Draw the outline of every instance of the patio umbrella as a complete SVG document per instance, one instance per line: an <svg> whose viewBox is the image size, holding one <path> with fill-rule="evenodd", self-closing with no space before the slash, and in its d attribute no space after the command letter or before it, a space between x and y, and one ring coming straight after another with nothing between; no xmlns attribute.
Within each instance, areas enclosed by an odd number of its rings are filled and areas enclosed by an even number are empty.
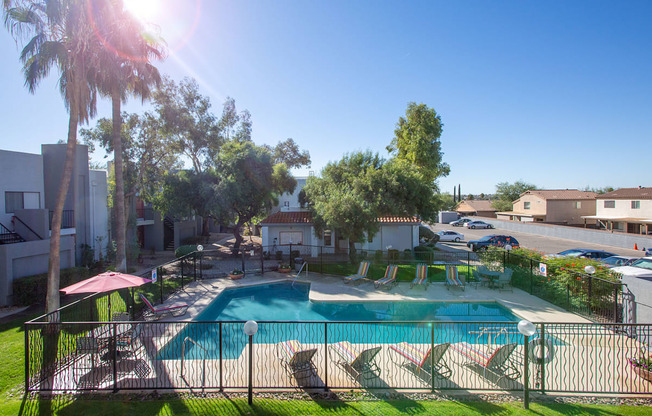
<svg viewBox="0 0 652 416"><path fill-rule="evenodd" d="M119 289L137 287L150 282L152 280L132 275L116 272L104 272L88 279L76 283L60 290L66 294L97 293L110 292ZM109 298L109 316L111 311L110 296Z"/></svg>

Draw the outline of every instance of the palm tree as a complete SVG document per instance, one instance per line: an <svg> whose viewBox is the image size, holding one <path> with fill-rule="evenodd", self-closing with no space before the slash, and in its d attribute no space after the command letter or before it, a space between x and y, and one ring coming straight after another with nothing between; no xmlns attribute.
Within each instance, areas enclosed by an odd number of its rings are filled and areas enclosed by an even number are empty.
<svg viewBox="0 0 652 416"><path fill-rule="evenodd" d="M82 0L3 0L6 27L16 40L29 39L22 51L20 57L28 90L33 93L41 80L47 77L52 69L56 68L59 73L59 89L69 114L67 147L63 173L57 195L53 216L51 229L46 310L52 312L59 308L60 236L63 209L72 173L77 137L77 127L80 122L86 122L95 115L96 101L95 76L92 63L93 51L97 43L92 30L88 23L87 2Z"/></svg>
<svg viewBox="0 0 652 416"><path fill-rule="evenodd" d="M104 46L100 53L99 60L102 70L99 81L100 92L104 95L111 97L112 102L113 138L115 181L116 255L116 271L127 272L126 255L126 231L125 198L123 174L122 126L121 104L131 95L139 97L144 101L151 95L150 86L160 84L161 78L157 69L150 63L150 59L163 59L162 41L157 37L145 33L142 24L123 8L123 0L110 0L98 4L102 6L95 14L101 16L96 25Z"/></svg>

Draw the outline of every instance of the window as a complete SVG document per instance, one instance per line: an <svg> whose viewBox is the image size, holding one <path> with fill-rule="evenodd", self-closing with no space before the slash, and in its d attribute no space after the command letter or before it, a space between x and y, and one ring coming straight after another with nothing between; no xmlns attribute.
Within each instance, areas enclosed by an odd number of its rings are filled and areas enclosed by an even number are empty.
<svg viewBox="0 0 652 416"><path fill-rule="evenodd" d="M577 209L581 209L581 201L576 201L575 204L575 208Z"/></svg>
<svg viewBox="0 0 652 416"><path fill-rule="evenodd" d="M329 230L325 231L324 232L323 238L324 240L324 245L327 246L331 246L332 244L332 232Z"/></svg>
<svg viewBox="0 0 652 416"><path fill-rule="evenodd" d="M613 200L605 200L604 203L604 208L615 208L615 201Z"/></svg>
<svg viewBox="0 0 652 416"><path fill-rule="evenodd" d="M524 208L525 210L529 210L531 207L531 202L524 202Z"/></svg>
<svg viewBox="0 0 652 416"><path fill-rule="evenodd" d="M13 213L17 210L22 209L40 209L40 194L37 192L5 192L5 213Z"/></svg>
<svg viewBox="0 0 652 416"><path fill-rule="evenodd" d="M289 207L289 201L285 201L284 204L285 207Z"/></svg>
<svg viewBox="0 0 652 416"><path fill-rule="evenodd" d="M640 209L640 201L631 201L631 209Z"/></svg>
<svg viewBox="0 0 652 416"><path fill-rule="evenodd" d="M280 245L290 245L288 244L301 245L303 242L303 232L299 231L281 231L279 233Z"/></svg>

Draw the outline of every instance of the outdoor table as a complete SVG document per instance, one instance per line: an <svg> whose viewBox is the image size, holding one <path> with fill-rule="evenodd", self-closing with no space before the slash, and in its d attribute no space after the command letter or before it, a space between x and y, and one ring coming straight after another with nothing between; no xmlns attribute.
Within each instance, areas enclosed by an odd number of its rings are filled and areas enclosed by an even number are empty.
<svg viewBox="0 0 652 416"><path fill-rule="evenodd" d="M494 281L498 279L498 278L501 274L501 272L488 270L478 270L478 274L481 276L486 276L489 280L489 287L491 287L494 285Z"/></svg>
<svg viewBox="0 0 652 416"><path fill-rule="evenodd" d="M121 358L119 353L117 350L117 341L120 337L133 330L132 324L126 323L122 323L118 324L106 324L98 327L92 330L89 336L99 340L108 340L108 351L101 357L103 361L108 361L112 359L114 352L117 360Z"/></svg>
<svg viewBox="0 0 652 416"><path fill-rule="evenodd" d="M458 262L444 261L433 261L432 265L442 266L451 265L460 265L462 264Z"/></svg>

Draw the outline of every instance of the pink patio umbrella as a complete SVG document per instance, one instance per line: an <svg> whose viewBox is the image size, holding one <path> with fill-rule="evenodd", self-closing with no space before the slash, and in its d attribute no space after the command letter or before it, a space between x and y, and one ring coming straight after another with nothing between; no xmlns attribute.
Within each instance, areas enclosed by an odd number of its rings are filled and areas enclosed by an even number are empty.
<svg viewBox="0 0 652 416"><path fill-rule="evenodd" d="M97 293L109 292L120 289L137 287L150 282L152 280L132 275L116 272L104 272L88 279L76 283L60 290L66 294ZM109 316L111 309L109 296Z"/></svg>

